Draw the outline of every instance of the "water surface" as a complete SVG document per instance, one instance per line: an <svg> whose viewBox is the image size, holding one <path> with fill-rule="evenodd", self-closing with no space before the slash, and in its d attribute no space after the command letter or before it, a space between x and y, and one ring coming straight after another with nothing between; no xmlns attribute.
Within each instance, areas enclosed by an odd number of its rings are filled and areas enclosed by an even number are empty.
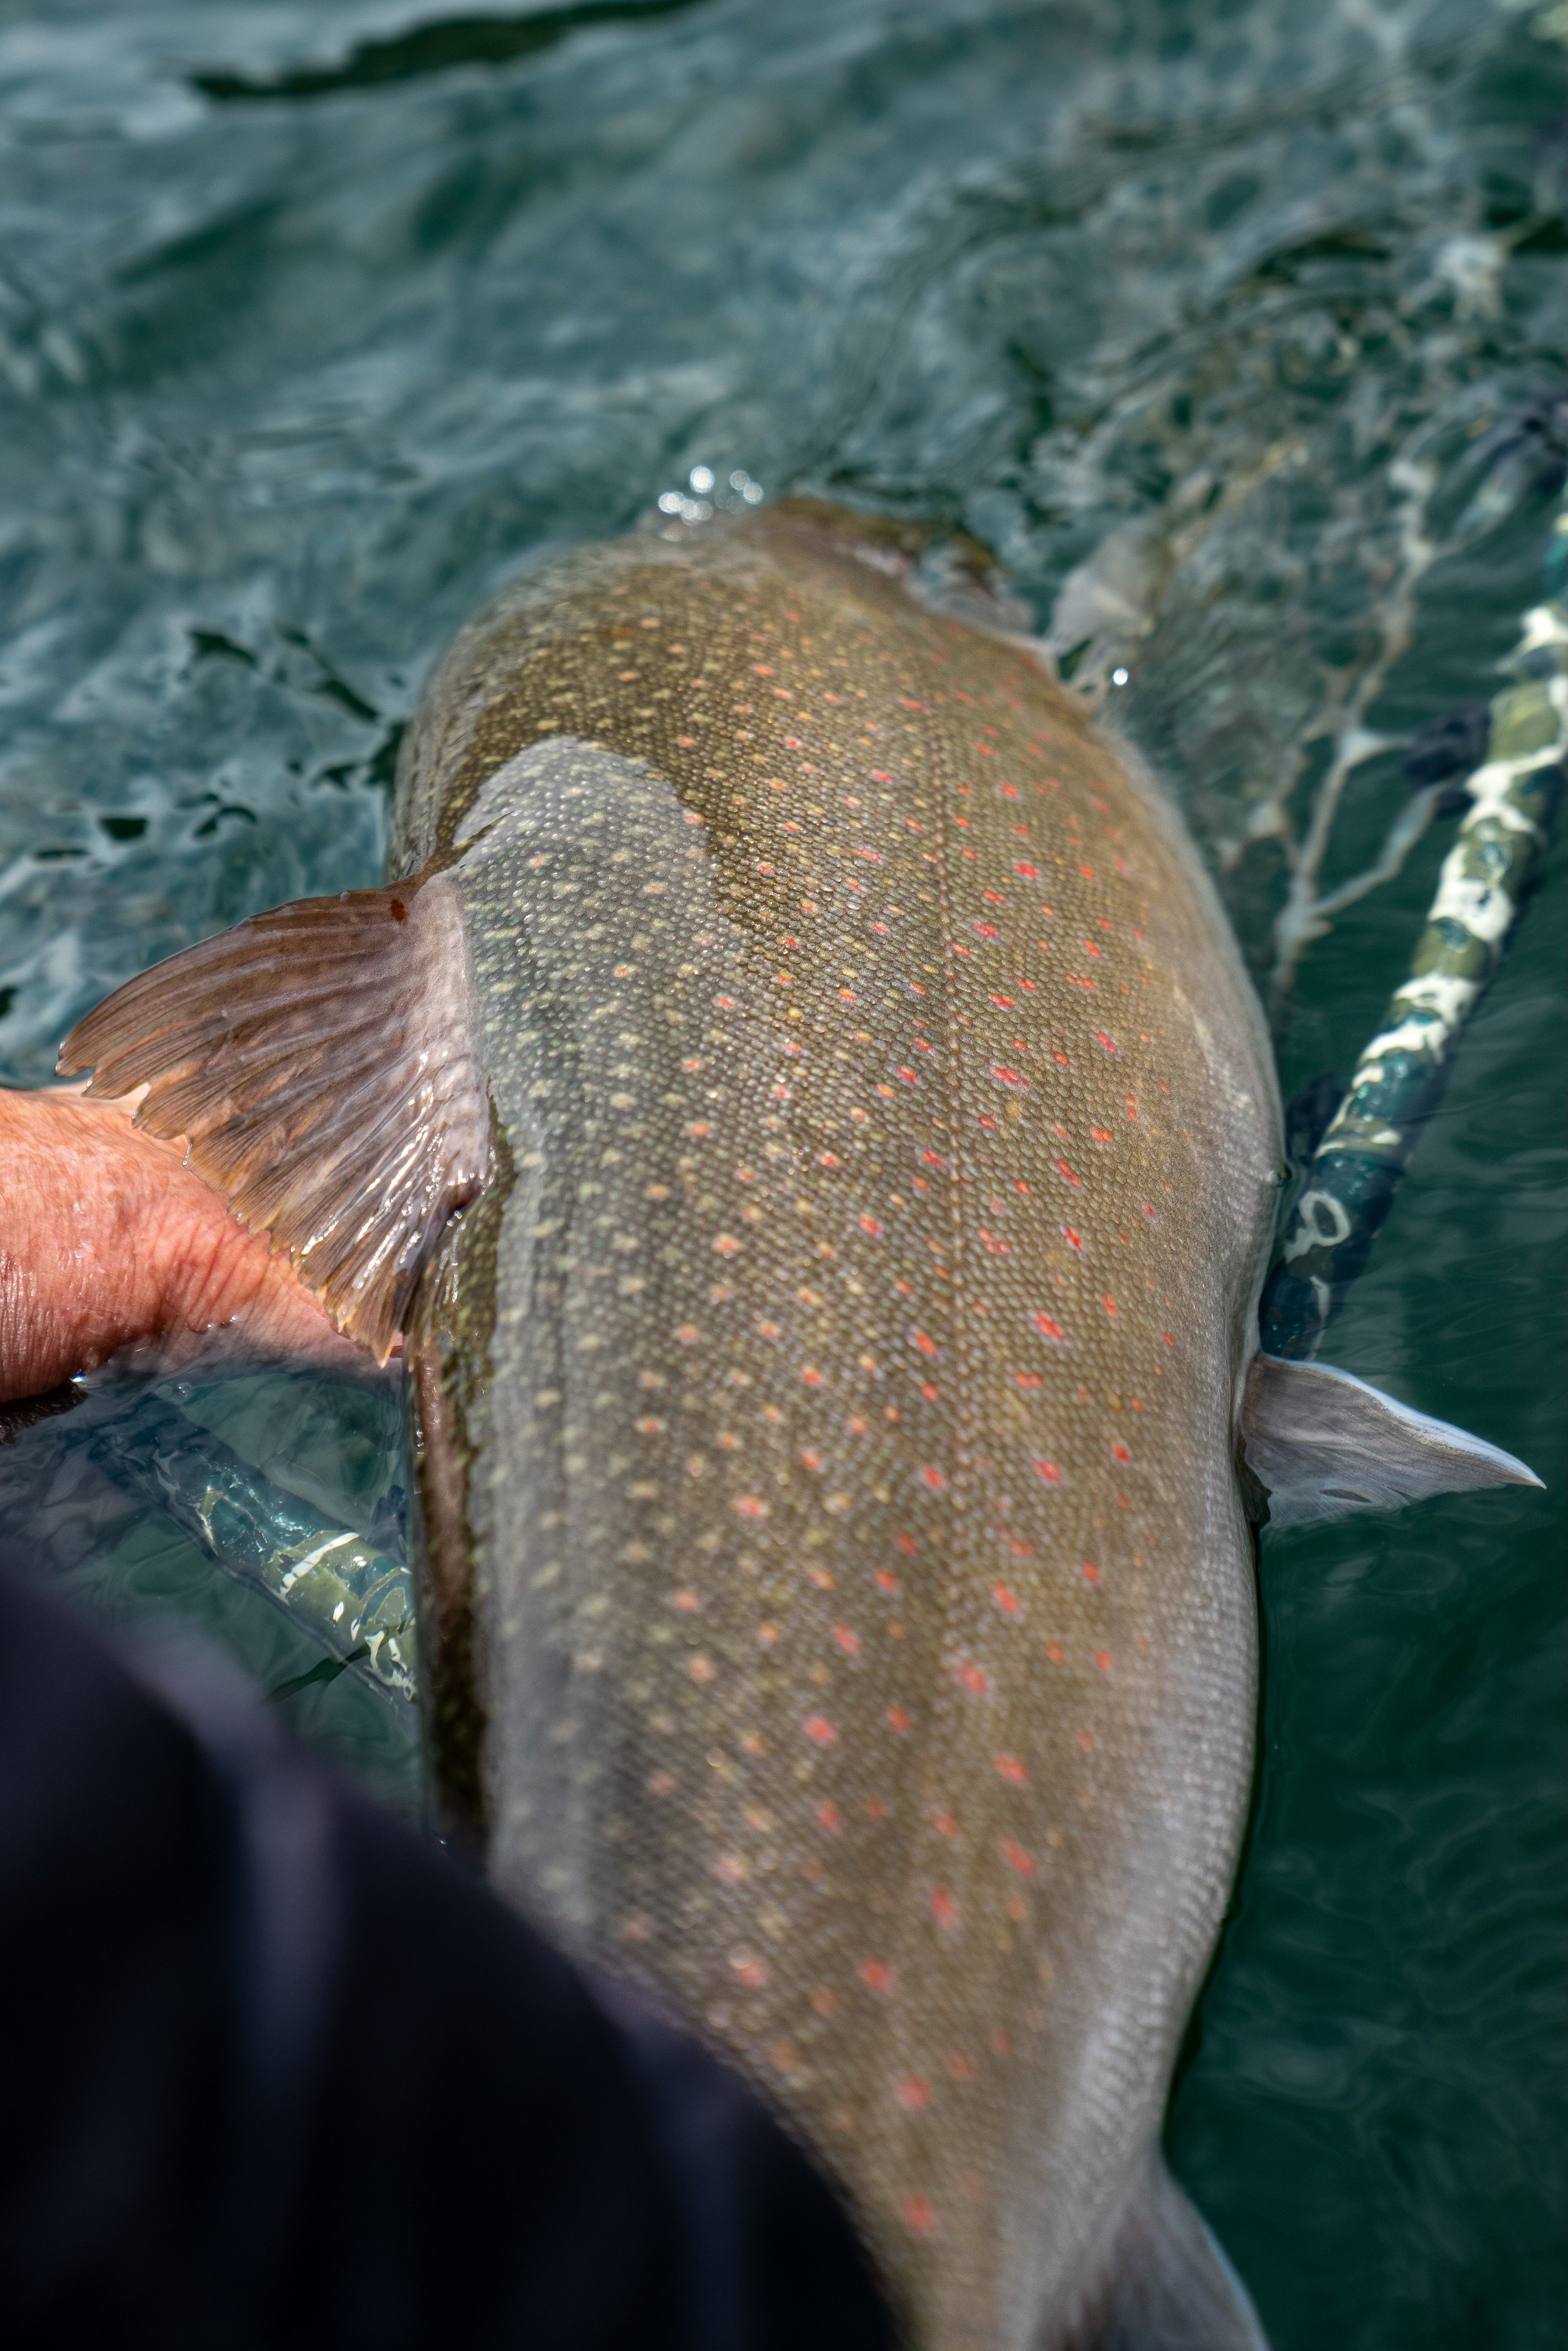
<svg viewBox="0 0 1568 2351"><path fill-rule="evenodd" d="M1340 755L1345 794L1315 883L1325 890L1364 869L1406 801L1410 739L1492 692L1539 576L1563 455L1563 51L1549 9L1451 1L649 0L422 16L409 0L145 0L114 8L0 9L0 1075L40 1082L70 1021L145 963L265 904L380 879L392 764L423 674L456 623L518 563L623 528L699 469L959 522L992 545L1069 667L1104 690L1186 808L1275 1008L1286 1092L1326 1066L1346 1075L1419 926L1452 819L1282 973L1274 937L1319 789ZM1246 1869L1172 2109L1171 2154L1251 2285L1279 2351L1555 2346L1563 2321L1562 1702L1563 851L1561 844L1332 1350L1341 1363L1525 1456L1550 1490L1474 1497L1265 1544L1263 1765ZM328 1750L411 1802L410 1728L355 1671L315 1679L323 1654L139 1491L101 1475L77 1416L62 1415L0 1453L0 1510L47 1573L114 1622L175 1614L220 1638ZM262 1375L210 1421L218 1440L367 1525L395 1479L389 1456L366 1485L365 1398L279 1400Z"/></svg>

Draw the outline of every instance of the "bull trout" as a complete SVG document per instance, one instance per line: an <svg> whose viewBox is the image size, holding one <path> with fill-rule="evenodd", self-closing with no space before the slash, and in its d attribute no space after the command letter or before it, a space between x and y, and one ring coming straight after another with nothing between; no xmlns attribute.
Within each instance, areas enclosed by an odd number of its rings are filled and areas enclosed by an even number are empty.
<svg viewBox="0 0 1568 2351"><path fill-rule="evenodd" d="M379 1354L404 1330L423 1528L423 1677L442 1800L516 1900L644 1983L764 2089L849 2198L912 2342L928 2351L1260 2342L1247 2294L1160 2161L1157 2137L1177 2041L1218 1933L1248 1805L1258 1675L1252 1544L1238 1470L1239 1428L1280 1518L1530 1473L1325 1367L1257 1359L1254 1315L1276 1210L1282 1142L1271 1057L1250 988L1196 855L1134 760L1006 630L916 602L899 530L802 506L581 554L521 580L463 633L427 689L400 776L393 884L258 915L131 982L75 1031L63 1060L109 1094L148 1084L141 1111Z"/></svg>

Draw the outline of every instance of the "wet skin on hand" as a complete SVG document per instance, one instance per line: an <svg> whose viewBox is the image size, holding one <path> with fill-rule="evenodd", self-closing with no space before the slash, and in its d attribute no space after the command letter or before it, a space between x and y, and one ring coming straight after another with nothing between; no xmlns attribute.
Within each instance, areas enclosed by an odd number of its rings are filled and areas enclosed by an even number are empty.
<svg viewBox="0 0 1568 2351"><path fill-rule="evenodd" d="M285 1258L237 1223L222 1196L183 1165L183 1146L141 1133L131 1123L131 1104L88 1102L72 1088L30 1092L0 1091L0 1402L38 1395L138 1343L165 1345L222 1328L254 1348L360 1364L362 1351L340 1335Z"/></svg>

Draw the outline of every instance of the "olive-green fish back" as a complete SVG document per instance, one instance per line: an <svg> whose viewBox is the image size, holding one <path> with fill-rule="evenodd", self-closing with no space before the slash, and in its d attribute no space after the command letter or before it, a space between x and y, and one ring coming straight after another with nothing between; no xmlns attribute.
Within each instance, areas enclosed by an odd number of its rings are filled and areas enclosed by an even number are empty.
<svg viewBox="0 0 1568 2351"><path fill-rule="evenodd" d="M921 2344L1034 2343L1155 2133L1175 2043L1218 1924L1245 1809L1254 1698L1254 1600L1233 1467L1234 1395L1275 1195L1276 1114L1267 1050L1213 904L1171 821L1023 645L924 610L847 546L786 515L765 527L630 542L527 581L458 641L413 731L400 804L407 862L443 861L466 928L494 1106L491 1186L442 1245L410 1349L422 1416L445 1771L484 1812L491 1866L523 1900L650 1982L767 2088L846 2186Z"/></svg>

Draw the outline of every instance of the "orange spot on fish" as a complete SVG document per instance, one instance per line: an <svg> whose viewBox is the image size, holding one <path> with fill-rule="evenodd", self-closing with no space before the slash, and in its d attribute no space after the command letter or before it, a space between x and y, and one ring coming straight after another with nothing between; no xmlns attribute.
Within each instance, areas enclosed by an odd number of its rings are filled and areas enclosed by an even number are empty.
<svg viewBox="0 0 1568 2351"><path fill-rule="evenodd" d="M1085 1727L1079 1729L1076 1735L1079 1747L1083 1753L1087 1754L1092 1751L1095 1744L1092 1732Z"/></svg>
<svg viewBox="0 0 1568 2351"><path fill-rule="evenodd" d="M1019 1874L1027 1876L1036 1874L1037 1864L1028 1851L1014 1840L1003 1840L999 1847L1002 1856L1009 1867Z"/></svg>
<svg viewBox="0 0 1568 2351"><path fill-rule="evenodd" d="M1103 1648L1095 1651L1095 1662L1097 1668L1103 1672L1112 1671L1113 1662L1112 1653Z"/></svg>
<svg viewBox="0 0 1568 2351"><path fill-rule="evenodd" d="M1019 1758L1007 1754L998 1754L994 1759L994 1765L998 1776L1009 1784L1022 1786L1028 1783L1027 1768Z"/></svg>
<svg viewBox="0 0 1568 2351"><path fill-rule="evenodd" d="M1035 1457L1032 1463L1035 1472L1047 1484L1053 1486L1060 1484L1061 1475L1058 1465L1040 1457Z"/></svg>
<svg viewBox="0 0 1568 2351"><path fill-rule="evenodd" d="M929 2238L938 2233L939 2224L935 2207L926 2196L918 2192L910 2192L903 2198L900 2207L901 2216L907 2227L915 2234Z"/></svg>
<svg viewBox="0 0 1568 2351"><path fill-rule="evenodd" d="M816 1819L821 1828L827 1834L835 1835L841 1833L842 1824L841 1813L837 1805L830 1802L822 1802L816 1806Z"/></svg>
<svg viewBox="0 0 1568 2351"><path fill-rule="evenodd" d="M896 1991L896 1977L894 1970L884 1961L868 1958L858 1964L857 1974L867 1988L877 1993L890 1996Z"/></svg>
<svg viewBox="0 0 1568 2351"><path fill-rule="evenodd" d="M873 1237L879 1237L883 1233L884 1228L876 1218L869 1215L862 1215L858 1220L861 1230Z"/></svg>
<svg viewBox="0 0 1568 2351"><path fill-rule="evenodd" d="M908 1732L911 1726L910 1718L905 1710L894 1704L887 1708L885 1718L888 1724L894 1732L901 1735Z"/></svg>
<svg viewBox="0 0 1568 2351"><path fill-rule="evenodd" d="M696 1655L689 1660L687 1670L690 1677L700 1685L706 1685L715 1679L716 1668L709 1658L702 1655Z"/></svg>
<svg viewBox="0 0 1568 2351"><path fill-rule="evenodd" d="M1113 1297L1105 1295L1102 1301L1108 1317L1115 1318L1119 1311L1116 1302Z"/></svg>
<svg viewBox="0 0 1568 2351"><path fill-rule="evenodd" d="M1100 1579L1100 1570L1096 1562L1086 1561L1082 1563L1081 1573L1085 1583L1092 1585L1096 1584Z"/></svg>
<svg viewBox="0 0 1568 2351"><path fill-rule="evenodd" d="M898 1576L885 1567L874 1571L874 1580L879 1589L890 1596L896 1596L901 1589Z"/></svg>
<svg viewBox="0 0 1568 2351"><path fill-rule="evenodd" d="M992 1586L992 1597L1003 1613L1016 1618L1020 1614L1020 1604L1016 1594L1005 1583L998 1583Z"/></svg>
<svg viewBox="0 0 1568 2351"><path fill-rule="evenodd" d="M1082 1180L1063 1159L1059 1159L1054 1163L1058 1172L1067 1183L1078 1188L1082 1188Z"/></svg>
<svg viewBox="0 0 1568 2351"><path fill-rule="evenodd" d="M836 1743L839 1734L833 1723L823 1715L814 1714L805 1719L802 1727L804 1734L814 1743L826 1746Z"/></svg>
<svg viewBox="0 0 1568 2351"><path fill-rule="evenodd" d="M833 1626L833 1638L839 1648L847 1656L854 1656L859 1655L862 1645L858 1635L850 1626L841 1624Z"/></svg>
<svg viewBox="0 0 1568 2351"><path fill-rule="evenodd" d="M740 1949L730 1954L730 1965L738 1980L748 1989L760 1989L768 1983L769 1972L766 1962L755 1953L746 1949Z"/></svg>
<svg viewBox="0 0 1568 2351"><path fill-rule="evenodd" d="M952 1929L960 1923L959 1908L950 1894L943 1887L936 1886L929 1896L930 1909L938 1926L946 1929Z"/></svg>
<svg viewBox="0 0 1568 2351"><path fill-rule="evenodd" d="M895 2094L899 2104L908 2111L915 2112L924 2111L930 2106L931 2097L929 2084L921 2076L906 2076L897 2084Z"/></svg>
<svg viewBox="0 0 1568 2351"><path fill-rule="evenodd" d="M735 1499L733 1507L737 1515L758 1521L769 1516L769 1506L763 1499L753 1495L742 1495Z"/></svg>
<svg viewBox="0 0 1568 2351"><path fill-rule="evenodd" d="M1065 1343L1065 1334L1061 1325L1050 1315L1042 1311L1037 1311L1032 1318L1035 1328L1044 1336L1053 1342Z"/></svg>
<svg viewBox="0 0 1568 2351"><path fill-rule="evenodd" d="M941 1469L934 1465L923 1465L920 1474L925 1483L934 1491L941 1492L946 1490L946 1479Z"/></svg>
<svg viewBox="0 0 1568 2351"><path fill-rule="evenodd" d="M1045 1652L1048 1661L1054 1665L1060 1665L1063 1662L1064 1653L1061 1644L1051 1639L1045 1644Z"/></svg>
<svg viewBox="0 0 1568 2351"><path fill-rule="evenodd" d="M1113 1442L1111 1449L1115 1459L1124 1464L1130 1462L1132 1458L1130 1450L1124 1443L1119 1439Z"/></svg>

